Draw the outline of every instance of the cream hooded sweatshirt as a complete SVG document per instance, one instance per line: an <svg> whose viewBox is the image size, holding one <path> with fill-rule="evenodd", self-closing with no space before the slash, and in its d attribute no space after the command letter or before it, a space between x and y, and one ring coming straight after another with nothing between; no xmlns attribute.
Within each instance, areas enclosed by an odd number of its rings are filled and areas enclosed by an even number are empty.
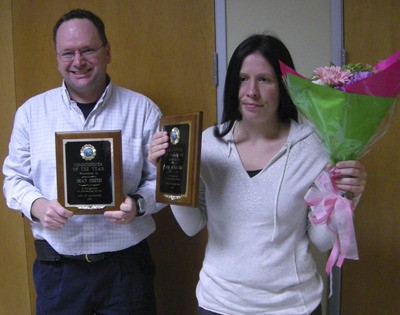
<svg viewBox="0 0 400 315"><path fill-rule="evenodd" d="M208 241L196 293L199 305L203 308L221 314L271 314L275 315L308 314L314 310L321 301L323 285L308 247L310 239L321 250L327 250L332 247L332 235L325 225L314 227L309 224L307 207L304 201L305 194L316 178L328 163L326 154L315 134L309 126L292 121L289 135L286 143L271 161L255 176L250 178L242 164L234 143L232 131L222 139L217 139L213 134L213 127L204 131L202 142L200 203L198 208L172 206L173 213L183 230L189 235L194 235L207 225L208 233Z"/></svg>

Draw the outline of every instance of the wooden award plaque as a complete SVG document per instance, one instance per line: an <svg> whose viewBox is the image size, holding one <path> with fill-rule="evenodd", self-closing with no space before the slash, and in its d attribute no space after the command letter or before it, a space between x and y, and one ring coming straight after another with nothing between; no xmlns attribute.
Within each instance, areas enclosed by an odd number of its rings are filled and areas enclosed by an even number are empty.
<svg viewBox="0 0 400 315"><path fill-rule="evenodd" d="M56 139L57 188L58 194L58 200L63 207L72 211L77 214L98 214L110 210L119 210L120 204L124 201L122 171L122 156L121 131L91 131L89 132L56 132Z"/></svg>
<svg viewBox="0 0 400 315"><path fill-rule="evenodd" d="M161 130L167 131L169 136L169 146L165 155L158 161L157 168L156 202L180 205L186 205L196 207L198 203L198 196L200 173L201 143L203 112L197 112L190 114L162 117L160 123Z"/></svg>

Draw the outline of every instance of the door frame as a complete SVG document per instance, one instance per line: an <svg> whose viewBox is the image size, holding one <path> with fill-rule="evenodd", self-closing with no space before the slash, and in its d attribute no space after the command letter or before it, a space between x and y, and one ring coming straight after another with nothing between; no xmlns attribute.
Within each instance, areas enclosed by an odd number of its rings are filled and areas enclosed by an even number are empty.
<svg viewBox="0 0 400 315"><path fill-rule="evenodd" d="M221 124L223 109L223 99L224 83L226 74L227 66L227 44L226 9L226 0L214 0L215 10L216 53L214 57L214 76L215 82L217 86L217 122Z"/></svg>
<svg viewBox="0 0 400 315"><path fill-rule="evenodd" d="M346 62L346 55L344 45L344 29L343 22L344 18L343 13L343 0L331 0L331 62L337 66L343 66ZM330 279L331 285L331 295L328 299L327 306L329 315L341 315L341 286L342 280L341 269L335 266L332 270L332 274Z"/></svg>

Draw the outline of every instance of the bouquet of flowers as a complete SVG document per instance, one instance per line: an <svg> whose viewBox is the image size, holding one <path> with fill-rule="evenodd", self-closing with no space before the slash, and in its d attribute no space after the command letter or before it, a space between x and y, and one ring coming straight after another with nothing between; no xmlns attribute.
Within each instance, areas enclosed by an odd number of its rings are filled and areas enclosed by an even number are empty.
<svg viewBox="0 0 400 315"><path fill-rule="evenodd" d="M389 126L396 102L396 98L400 92L400 50L375 66L359 64L352 64L341 67L332 66L316 68L311 79L305 78L283 63L280 64L282 73L288 92L299 111L310 121L314 124L316 133L319 137L333 165L338 161L358 159L370 150L373 144L382 137ZM337 189L331 179L338 175L334 167L329 171L323 172L315 181L315 187L310 188L305 197L306 202L311 208L310 219L313 224L326 223L331 230L335 234L336 240L326 266L326 271L329 275L334 264L341 267L345 258L358 259L358 254L353 223L353 213L355 206L351 199L346 198L345 194Z"/></svg>

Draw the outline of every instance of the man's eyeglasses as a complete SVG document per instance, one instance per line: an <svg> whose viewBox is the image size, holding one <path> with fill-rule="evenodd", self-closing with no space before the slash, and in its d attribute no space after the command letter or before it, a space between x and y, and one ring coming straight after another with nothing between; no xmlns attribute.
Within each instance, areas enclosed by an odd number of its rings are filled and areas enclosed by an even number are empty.
<svg viewBox="0 0 400 315"><path fill-rule="evenodd" d="M103 44L97 48L90 48L78 49L71 51L65 51L61 53L57 53L62 62L70 62L74 60L76 53L79 53L82 58L89 59L95 57L98 51L106 45L107 44Z"/></svg>

